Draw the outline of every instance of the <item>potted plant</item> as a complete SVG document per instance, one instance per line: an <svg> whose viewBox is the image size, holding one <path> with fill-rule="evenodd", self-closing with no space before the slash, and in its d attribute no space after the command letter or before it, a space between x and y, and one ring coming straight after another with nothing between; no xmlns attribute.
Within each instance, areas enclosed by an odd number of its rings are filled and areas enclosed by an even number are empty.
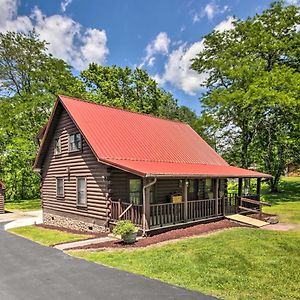
<svg viewBox="0 0 300 300"><path fill-rule="evenodd" d="M135 242L136 240L138 229L131 221L127 220L121 220L120 222L119 220L113 230L113 234L121 236L122 240L127 244L131 244Z"/></svg>

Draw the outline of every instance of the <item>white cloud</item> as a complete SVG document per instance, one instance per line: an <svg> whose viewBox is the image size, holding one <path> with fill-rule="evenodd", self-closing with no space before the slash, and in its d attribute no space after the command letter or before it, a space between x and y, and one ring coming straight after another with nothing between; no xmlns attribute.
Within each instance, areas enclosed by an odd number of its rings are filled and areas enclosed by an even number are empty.
<svg viewBox="0 0 300 300"><path fill-rule="evenodd" d="M201 84L203 84L207 78L208 74L204 73L200 74L190 68L193 58L204 49L204 38L202 40L189 45L185 44L181 45L176 49L171 52L166 63L164 67L164 72L162 75L156 74L153 78L157 81L160 86L168 82L172 85L190 95L195 95L195 93L201 89ZM217 25L214 29L220 31L224 31L233 28L233 17L229 17Z"/></svg>
<svg viewBox="0 0 300 300"><path fill-rule="evenodd" d="M300 1L298 0L287 0L285 1L287 5L292 5L299 6L300 5Z"/></svg>
<svg viewBox="0 0 300 300"><path fill-rule="evenodd" d="M65 0L61 2L61 11L64 12L66 11L68 5L69 6L72 2L74 0Z"/></svg>
<svg viewBox="0 0 300 300"><path fill-rule="evenodd" d="M236 20L235 19L233 16L228 16L226 20L224 20L217 25L218 26L215 26L214 30L221 32L232 29L234 27L234 23L232 23Z"/></svg>
<svg viewBox="0 0 300 300"><path fill-rule="evenodd" d="M207 4L206 5L201 11L201 12L194 15L193 18L193 23L199 22L203 17L207 17L209 19L207 20L212 20L216 15L225 13L225 12L229 11L229 6L227 5L223 5L225 6L221 7L213 1Z"/></svg>
<svg viewBox="0 0 300 300"><path fill-rule="evenodd" d="M141 62L140 67L142 67L146 64L149 66L153 66L155 60L154 56L158 54L167 55L169 51L170 39L167 34L166 32L160 32L152 42L147 45L146 50L146 55L143 59L142 64Z"/></svg>
<svg viewBox="0 0 300 300"><path fill-rule="evenodd" d="M69 17L56 14L57 15L48 16L44 15L40 9L35 7L30 16L17 16L17 0L0 0L0 4L3 9L4 13L0 20L0 32L10 31L27 32L34 28L42 40L46 40L49 44L48 49L54 56L65 60L68 64L72 65L75 69L80 70L87 67L89 63L93 62L101 64L104 62L108 53L106 32L103 30L89 28L85 29L80 24Z"/></svg>

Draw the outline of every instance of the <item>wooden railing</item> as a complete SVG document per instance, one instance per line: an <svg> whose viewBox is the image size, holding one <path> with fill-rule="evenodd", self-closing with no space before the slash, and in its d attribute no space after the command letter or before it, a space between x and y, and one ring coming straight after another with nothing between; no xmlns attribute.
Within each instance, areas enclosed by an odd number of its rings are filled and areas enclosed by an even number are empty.
<svg viewBox="0 0 300 300"><path fill-rule="evenodd" d="M248 200L249 201L244 201L245 197L239 197L235 194L228 194L228 195L218 199L218 202L216 206L216 199L210 199L187 201L187 211L185 214L184 203L170 203L150 204L150 227L155 227L175 224L217 217L224 215L238 213L243 208L250 210L254 209L258 211L261 205L259 201L254 200L258 196L247 196ZM118 201L111 201L110 211L111 219L116 221L121 219L130 220L137 225L142 225L143 211L143 206L135 204ZM253 200L248 197L253 197Z"/></svg>
<svg viewBox="0 0 300 300"><path fill-rule="evenodd" d="M143 210L142 205L133 204L119 201L111 201L111 219L115 221L124 219L125 220L129 220L133 223L137 225L142 225L142 212Z"/></svg>
<svg viewBox="0 0 300 300"><path fill-rule="evenodd" d="M184 221L184 204L182 203L164 203L162 204L151 204L150 207L150 226L162 226L165 224L174 224L179 223Z"/></svg>

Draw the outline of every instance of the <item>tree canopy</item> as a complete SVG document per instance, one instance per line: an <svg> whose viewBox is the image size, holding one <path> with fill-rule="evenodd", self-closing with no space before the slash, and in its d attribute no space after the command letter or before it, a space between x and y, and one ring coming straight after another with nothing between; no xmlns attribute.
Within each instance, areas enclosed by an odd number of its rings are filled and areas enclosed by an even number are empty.
<svg viewBox="0 0 300 300"><path fill-rule="evenodd" d="M204 85L207 91L201 101L204 107L205 114L216 121L214 125L218 124L218 134L220 138L219 150L230 162L246 168L255 167L273 175L271 182L272 190L276 191L279 179L288 164L299 158L299 140L300 110L299 92L300 84L299 70L300 66L300 34L298 29L300 22L299 8L293 5L285 6L283 1L272 3L270 8L259 14L245 20L236 20L233 24L233 28L224 32L214 31L205 37L204 48L193 61L192 68L200 73L207 72L208 78Z"/></svg>

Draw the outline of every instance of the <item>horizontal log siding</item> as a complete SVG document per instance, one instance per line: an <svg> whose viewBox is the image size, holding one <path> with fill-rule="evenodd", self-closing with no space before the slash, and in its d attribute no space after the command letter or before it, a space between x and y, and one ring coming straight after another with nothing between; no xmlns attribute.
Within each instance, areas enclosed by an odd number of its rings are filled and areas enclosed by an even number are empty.
<svg viewBox="0 0 300 300"><path fill-rule="evenodd" d="M129 179L141 179L141 177L135 175L116 168L109 168L108 171L110 174L110 189L111 187L110 195L112 200L121 200L124 202L130 202L129 199Z"/></svg>
<svg viewBox="0 0 300 300"><path fill-rule="evenodd" d="M177 193L182 194L182 189L179 185L179 179L159 179L155 185L154 192L154 199L153 203L166 203L171 202L169 198L170 194Z"/></svg>
<svg viewBox="0 0 300 300"><path fill-rule="evenodd" d="M41 187L43 208L47 211L57 211L59 215L71 216L70 214L78 216L82 220L85 216L87 220L96 219L98 224L100 219L104 224L107 216L107 204L108 182L105 177L108 175L106 166L98 162L87 143L83 139L82 144L82 151L70 153L68 151L69 134L79 131L78 130L66 111L62 111L59 119L43 165L42 172L42 189ZM76 183L76 177L87 177L87 207L81 208L77 206ZM56 197L56 177L64 177L64 197ZM61 137L61 145L62 153L59 155L54 155L54 144L57 137Z"/></svg>
<svg viewBox="0 0 300 300"><path fill-rule="evenodd" d="M3 191L0 185L0 214L4 213L4 189Z"/></svg>

